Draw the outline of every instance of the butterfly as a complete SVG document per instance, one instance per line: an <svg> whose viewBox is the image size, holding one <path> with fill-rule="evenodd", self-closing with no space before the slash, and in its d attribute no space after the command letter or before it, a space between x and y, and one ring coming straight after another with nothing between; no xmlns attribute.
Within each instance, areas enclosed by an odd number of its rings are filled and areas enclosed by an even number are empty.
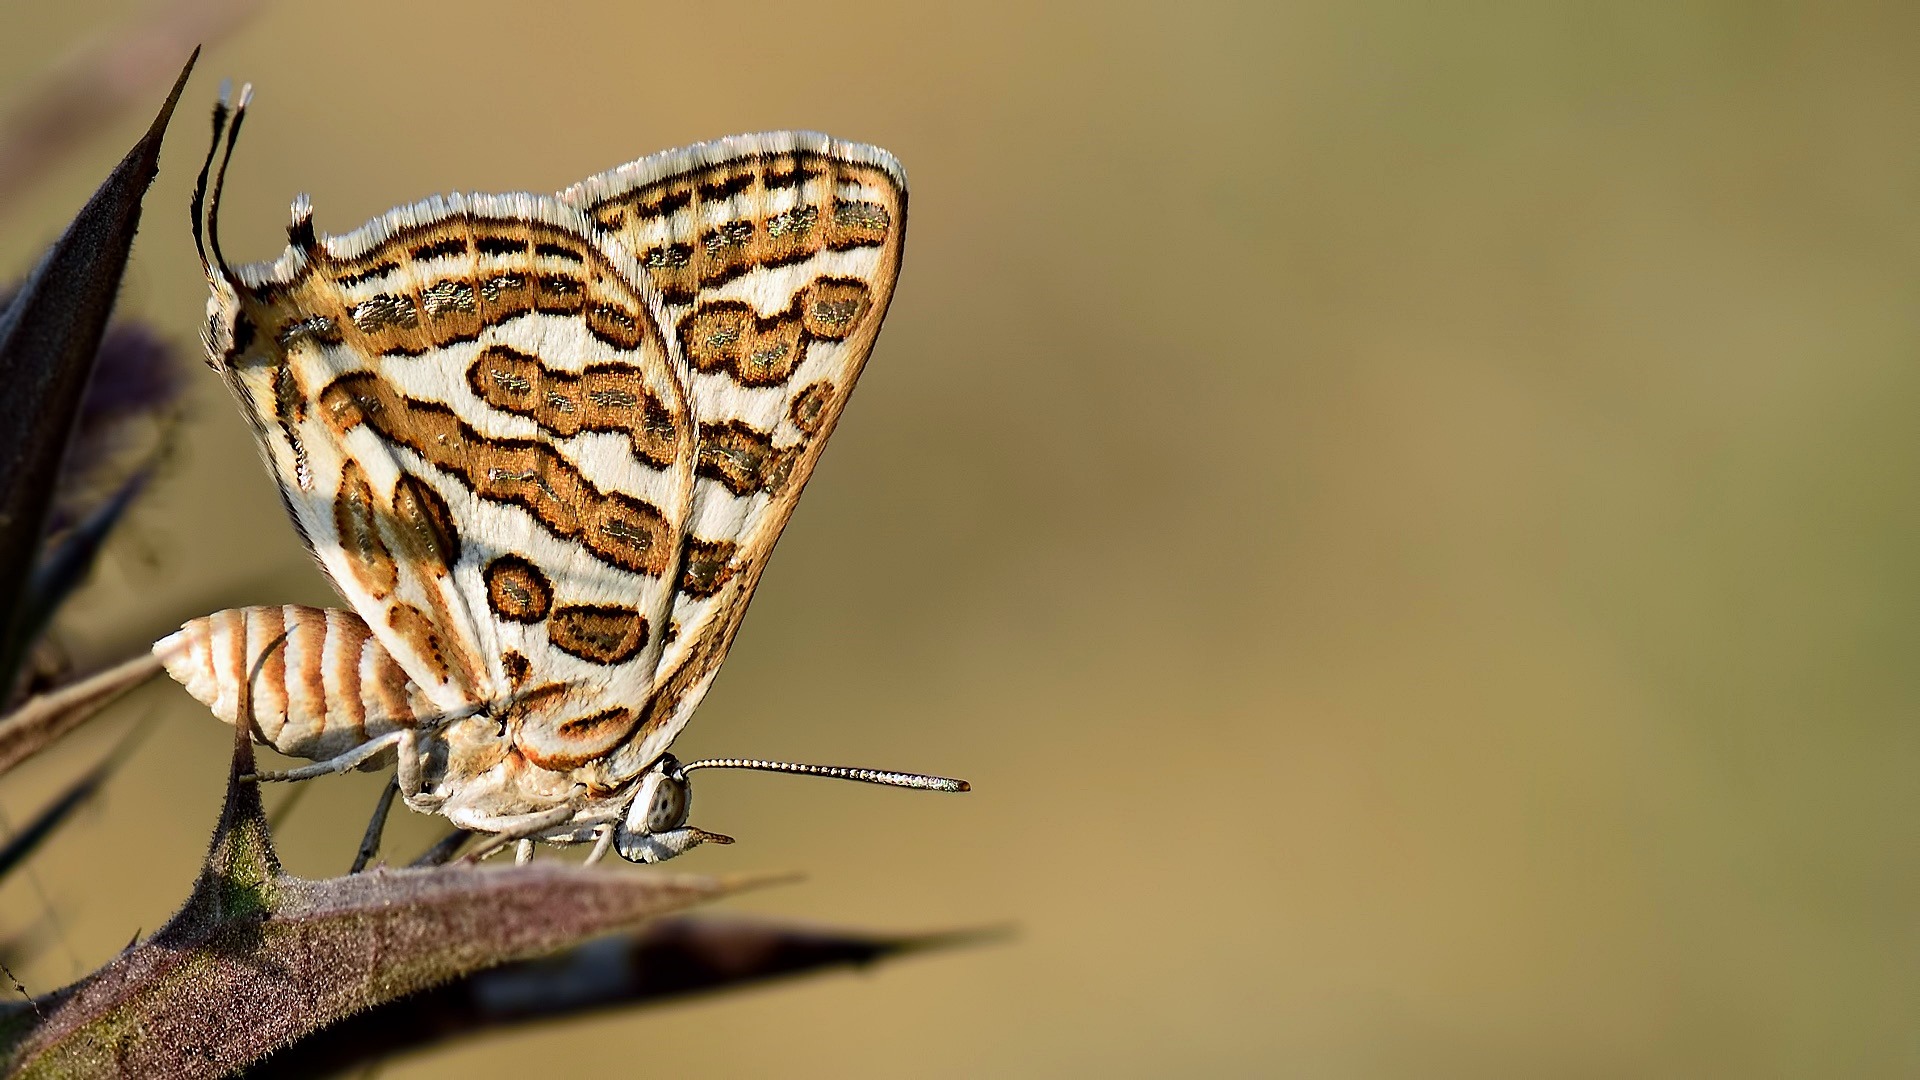
<svg viewBox="0 0 1920 1080"><path fill-rule="evenodd" d="M555 195L452 195L398 208L341 237L316 235L308 198L295 200L286 249L274 262L230 268L219 245L219 202L252 87L230 111L223 91L193 202L193 232L209 285L206 354L244 413L297 531L351 610L288 606L233 609L191 621L153 647L171 676L230 724L247 683L256 739L313 764L260 779L296 779L394 762L389 794L531 856L532 841L595 844L591 854L654 863L726 837L688 825L691 771L725 767L803 773L933 790L967 791L964 781L911 773L742 759L678 762L668 751L713 682L776 543L871 351L899 271L906 216L906 177L888 152L803 131L743 135L653 155L586 179Z"/></svg>

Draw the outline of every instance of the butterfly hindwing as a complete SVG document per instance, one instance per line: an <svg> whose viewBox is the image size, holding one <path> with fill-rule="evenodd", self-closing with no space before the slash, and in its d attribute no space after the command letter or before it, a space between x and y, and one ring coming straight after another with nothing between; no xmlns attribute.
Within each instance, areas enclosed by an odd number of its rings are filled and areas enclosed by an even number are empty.
<svg viewBox="0 0 1920 1080"><path fill-rule="evenodd" d="M563 769L604 756L636 727L666 639L696 461L685 374L664 334L662 307L623 247L603 241L582 215L548 197L476 197L433 201L393 212L355 233L295 247L275 265L240 270L225 371L252 422L296 524L334 583L412 680L448 712L481 705L511 721L519 749L534 763Z"/></svg>

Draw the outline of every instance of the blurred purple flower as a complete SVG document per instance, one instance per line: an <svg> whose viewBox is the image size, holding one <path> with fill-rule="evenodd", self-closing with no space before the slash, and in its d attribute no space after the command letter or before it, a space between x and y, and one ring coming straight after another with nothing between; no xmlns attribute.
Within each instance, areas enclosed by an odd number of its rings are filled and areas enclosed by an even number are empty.
<svg viewBox="0 0 1920 1080"><path fill-rule="evenodd" d="M184 381L175 348L148 326L135 319L117 319L108 326L100 344L97 361L63 463L55 501L46 529L47 548L117 499L129 484L141 481L163 453L178 415ZM0 310L10 304L18 286L0 291Z"/></svg>
<svg viewBox="0 0 1920 1080"><path fill-rule="evenodd" d="M105 505L120 498L129 484L142 484L168 446L178 414L183 383L173 347L144 325L131 321L111 323L101 345L96 371L84 397L72 441L62 465L59 486L48 524L48 539L58 538L95 515Z"/></svg>

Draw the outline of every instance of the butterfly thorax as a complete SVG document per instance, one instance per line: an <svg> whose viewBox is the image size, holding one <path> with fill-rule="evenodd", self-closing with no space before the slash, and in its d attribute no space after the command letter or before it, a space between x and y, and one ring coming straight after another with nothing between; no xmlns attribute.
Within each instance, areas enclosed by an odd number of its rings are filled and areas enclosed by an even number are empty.
<svg viewBox="0 0 1920 1080"><path fill-rule="evenodd" d="M575 812L569 822L547 834L549 839L582 839L595 824L614 819L630 799L632 790L645 766L617 778L611 759L596 761L566 771L541 768L515 747L510 733L502 735L499 720L485 714L450 722L432 737L423 740L425 781L422 792L406 800L417 810L441 813L458 826L482 832L503 832L502 824L570 805Z"/></svg>

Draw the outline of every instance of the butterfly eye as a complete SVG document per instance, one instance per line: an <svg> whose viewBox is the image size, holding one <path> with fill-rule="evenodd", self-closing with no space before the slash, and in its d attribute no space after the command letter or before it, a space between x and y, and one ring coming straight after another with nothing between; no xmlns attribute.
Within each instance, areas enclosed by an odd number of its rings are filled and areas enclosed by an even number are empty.
<svg viewBox="0 0 1920 1080"><path fill-rule="evenodd" d="M690 790L676 762L669 756L644 777L626 816L622 831L631 837L650 836L684 826L690 810Z"/></svg>
<svg viewBox="0 0 1920 1080"><path fill-rule="evenodd" d="M644 820L645 831L651 834L661 833L685 825L690 807L690 794L687 784L682 780L662 775L659 782L651 793Z"/></svg>

